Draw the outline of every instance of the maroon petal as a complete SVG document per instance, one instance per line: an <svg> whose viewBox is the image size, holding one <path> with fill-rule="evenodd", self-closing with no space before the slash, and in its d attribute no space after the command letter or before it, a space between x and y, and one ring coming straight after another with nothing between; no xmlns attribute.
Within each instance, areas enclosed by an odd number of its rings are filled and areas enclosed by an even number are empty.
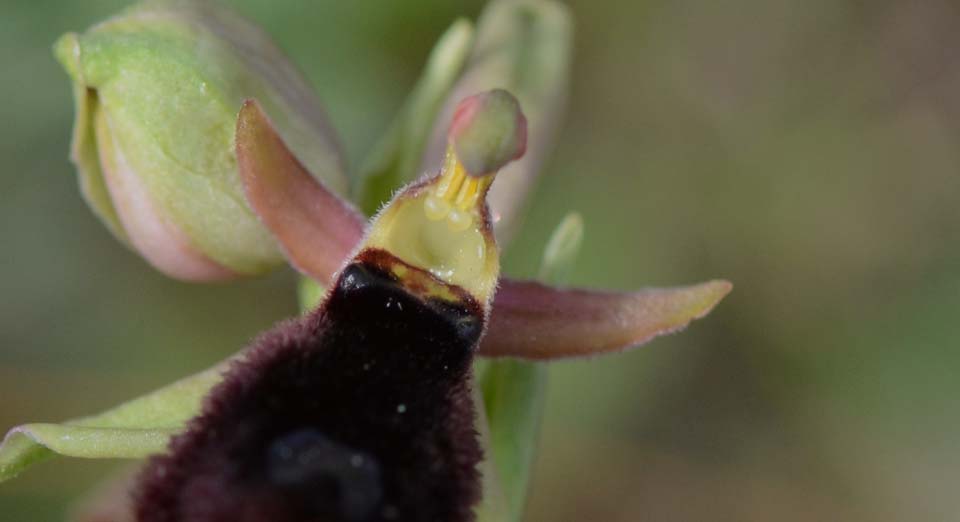
<svg viewBox="0 0 960 522"><path fill-rule="evenodd" d="M578 290L562 290L535 283L504 280L495 298L488 331L481 344L480 355L493 357L506 356L533 359L550 359L592 355L621 350L642 344L657 336L680 330L693 320L703 317L733 288L730 282L718 280L685 287L646 289L630 293L618 293Z"/></svg>
<svg viewBox="0 0 960 522"><path fill-rule="evenodd" d="M351 205L330 191L309 173L288 148L256 101L247 99L239 113L236 131L236 152L240 174L248 201L261 220L276 238L293 267L328 285L336 272L362 238L365 220Z"/></svg>

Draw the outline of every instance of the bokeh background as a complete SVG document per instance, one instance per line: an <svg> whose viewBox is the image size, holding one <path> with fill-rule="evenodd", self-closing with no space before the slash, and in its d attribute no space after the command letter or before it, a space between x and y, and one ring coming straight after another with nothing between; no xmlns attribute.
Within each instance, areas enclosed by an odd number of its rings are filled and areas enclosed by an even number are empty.
<svg viewBox="0 0 960 522"><path fill-rule="evenodd" d="M577 23L572 96L559 144L532 202L524 228L506 257L507 274L530 277L550 231L568 210L580 210L587 224L584 252L570 282L613 289L688 283L719 277L731 279L737 287L712 315L681 334L616 357L553 364L543 442L529 512L529 521L657 521L960 520L960 146L960 8L950 0L731 0L648 0L609 2L569 1ZM50 45L61 32L86 28L128 3L120 0L4 0L0 6L0 393L0 430L25 421L56 420L92 412L217 361L273 322L296 312L290 271L232 285L192 286L165 279L111 238L81 201L67 154L72 108L67 79L51 56ZM457 15L476 15L482 2L441 0L381 2L235 0L229 3L264 26L306 73L327 105L355 166L376 140L411 87L434 40ZM0 488L0 519L10 522L60 520L69 505L117 463L64 460L39 466Z"/></svg>

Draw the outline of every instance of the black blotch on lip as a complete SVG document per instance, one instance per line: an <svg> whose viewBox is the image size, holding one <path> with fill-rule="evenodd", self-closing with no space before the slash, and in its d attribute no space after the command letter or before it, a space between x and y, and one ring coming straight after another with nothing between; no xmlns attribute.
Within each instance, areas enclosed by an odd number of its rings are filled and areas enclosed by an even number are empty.
<svg viewBox="0 0 960 522"><path fill-rule="evenodd" d="M280 487L299 491L304 497L312 500L310 510L327 518L339 517L346 520L368 520L381 503L383 494L379 466L375 458L365 453L335 443L315 429L306 428L275 438L268 448L266 468L269 480Z"/></svg>
<svg viewBox="0 0 960 522"><path fill-rule="evenodd" d="M137 517L141 522L289 522L470 521L480 491L477 467L481 454L474 428L474 409L469 390L470 362L484 322L475 303L460 304L422 300L409 294L389 275L369 265L353 264L344 269L325 307L304 318L284 323L260 337L242 362L236 363L207 399L204 410L172 444L169 454L151 459L136 491Z"/></svg>

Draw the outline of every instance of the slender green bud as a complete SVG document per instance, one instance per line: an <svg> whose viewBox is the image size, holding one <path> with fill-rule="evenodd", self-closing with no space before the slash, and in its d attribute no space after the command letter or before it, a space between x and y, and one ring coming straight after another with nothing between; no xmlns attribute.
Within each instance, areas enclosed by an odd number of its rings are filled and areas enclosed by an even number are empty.
<svg viewBox="0 0 960 522"><path fill-rule="evenodd" d="M347 184L336 139L309 85L263 31L229 10L209 1L157 0L138 4L80 34L66 33L55 45L55 53L73 81L76 111L71 158L79 170L81 190L91 207L117 237L136 250L160 271L179 279L205 281L261 273L284 260L274 240L247 206L237 171L234 137L237 114L245 98L258 99L297 158L333 192L346 193Z"/></svg>

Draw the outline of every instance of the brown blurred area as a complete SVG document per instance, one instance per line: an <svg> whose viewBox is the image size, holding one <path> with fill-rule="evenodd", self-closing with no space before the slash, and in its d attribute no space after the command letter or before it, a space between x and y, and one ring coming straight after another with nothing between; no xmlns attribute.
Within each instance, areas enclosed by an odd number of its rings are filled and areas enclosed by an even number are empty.
<svg viewBox="0 0 960 522"><path fill-rule="evenodd" d="M531 277L550 230L571 209L584 214L587 238L572 283L614 289L690 283L722 276L733 281L736 289L712 314L683 333L620 356L554 364L529 521L661 521L956 520L960 511L960 380L960 171L960 5L946 0L784 0L587 2L569 1L577 26L572 95L560 142L531 204L524 228L507 254L507 274ZM55 420L88 413L210 364L237 349L257 331L296 311L290 272L231 285L193 286L166 280L113 240L82 203L66 156L72 111L68 81L51 56L50 45L61 32L83 29L126 4L118 0L25 2L8 0L0 6L0 91L5 107L0 136L0 293L0 431L23 421ZM237 0L229 3L267 28L310 78L327 105L355 166L374 143L414 81L432 42L458 14L476 15L481 1L320 2ZM61 520L67 506L117 463L65 460L39 467L0 487L0 520Z"/></svg>

